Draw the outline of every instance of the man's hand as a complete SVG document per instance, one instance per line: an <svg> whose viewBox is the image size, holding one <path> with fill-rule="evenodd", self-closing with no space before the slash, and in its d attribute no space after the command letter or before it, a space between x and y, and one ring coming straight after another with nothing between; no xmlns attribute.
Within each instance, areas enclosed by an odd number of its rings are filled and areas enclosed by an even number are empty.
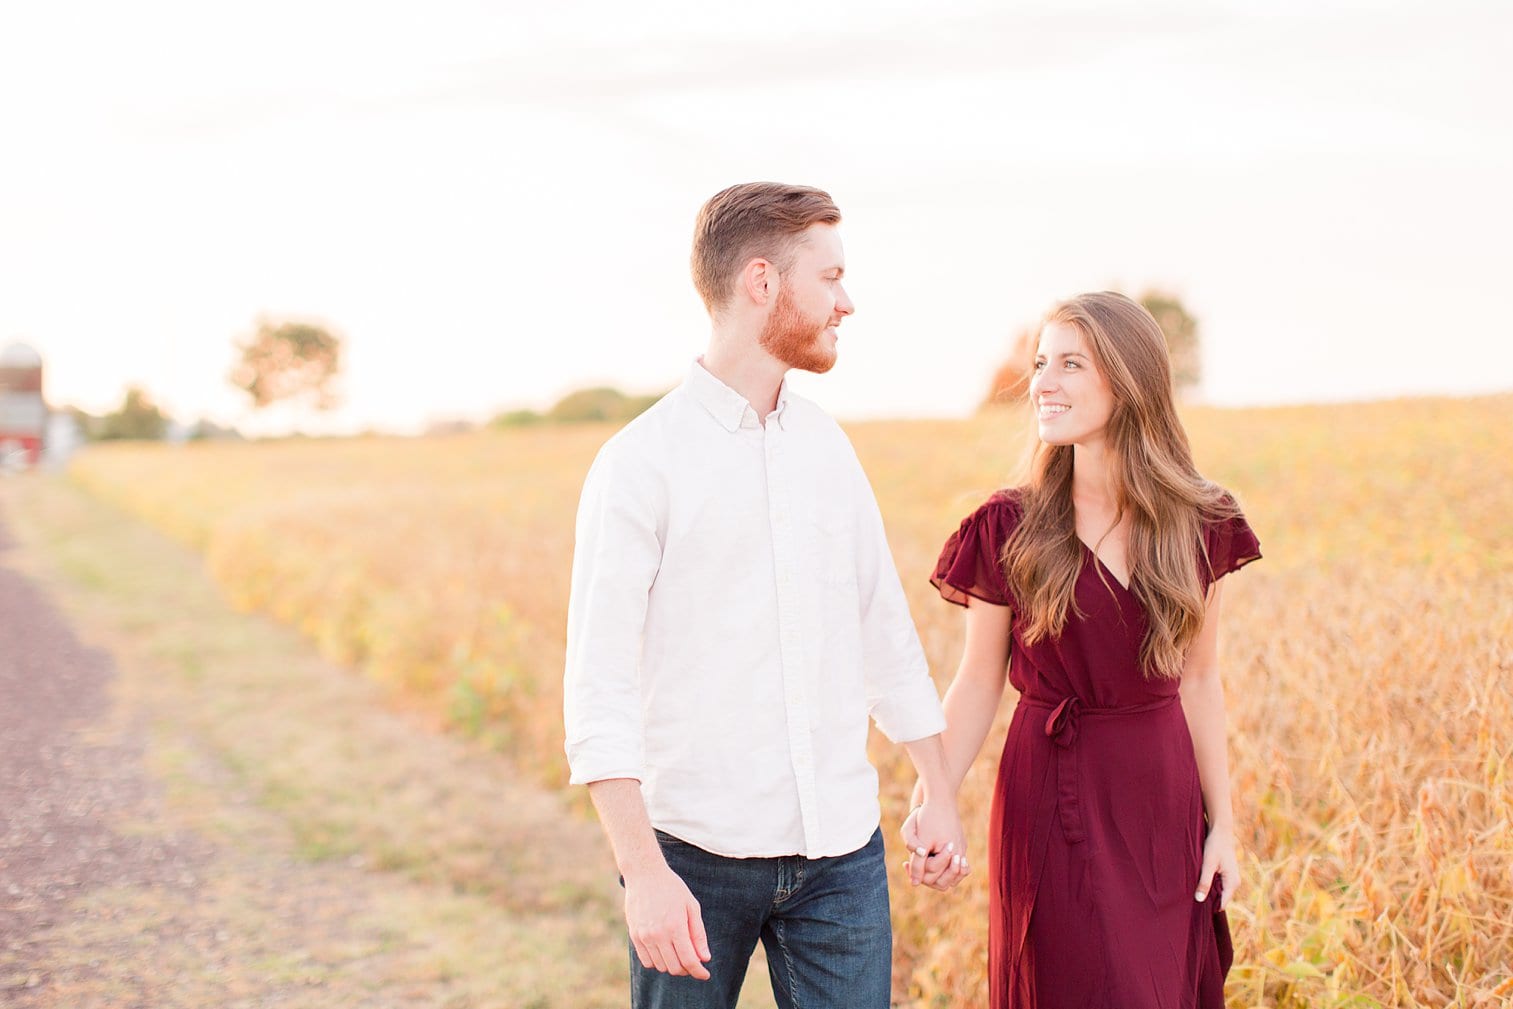
<svg viewBox="0 0 1513 1009"><path fill-rule="evenodd" d="M916 806L905 821L902 834L910 856L905 866L915 886L922 883L942 891L949 890L970 873L963 830L954 803L926 803Z"/></svg>
<svg viewBox="0 0 1513 1009"><path fill-rule="evenodd" d="M698 980L708 980L711 975L703 965L711 956L698 902L678 875L664 864L634 877L626 876L625 915L632 944L643 967L678 976L691 976Z"/></svg>

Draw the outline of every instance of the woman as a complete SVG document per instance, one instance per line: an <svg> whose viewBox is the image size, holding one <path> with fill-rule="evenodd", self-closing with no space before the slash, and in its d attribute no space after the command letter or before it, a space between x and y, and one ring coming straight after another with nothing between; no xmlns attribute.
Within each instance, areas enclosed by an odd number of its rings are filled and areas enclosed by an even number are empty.
<svg viewBox="0 0 1513 1009"><path fill-rule="evenodd" d="M947 600L967 607L964 656L945 700L947 754L957 787L983 744L1008 679L1020 694L999 768L990 822L990 1004L993 1009L1223 1007L1223 981L1233 957L1223 908L1238 883L1227 765L1223 697L1217 662L1221 577L1260 556L1257 540L1230 495L1198 474L1174 405L1165 339L1150 313L1120 294L1098 293L1076 297L1052 309L1040 333L1030 391L1040 436L1027 485L997 493L964 520L946 544L931 580ZM909 866L916 881L949 883L963 871L958 860L915 856ZM912 812L904 837L915 851Z"/></svg>

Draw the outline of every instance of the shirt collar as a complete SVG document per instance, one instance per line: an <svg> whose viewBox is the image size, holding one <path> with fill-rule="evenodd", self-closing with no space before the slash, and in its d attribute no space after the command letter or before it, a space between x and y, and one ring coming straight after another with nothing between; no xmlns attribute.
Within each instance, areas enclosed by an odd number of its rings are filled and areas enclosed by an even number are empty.
<svg viewBox="0 0 1513 1009"><path fill-rule="evenodd" d="M761 427L761 420L754 409L742 395L723 383L705 368L700 357L691 364L685 383L691 395L728 431L733 433L743 426ZM780 427L786 430L785 415L789 397L786 375L779 387L776 407L773 413Z"/></svg>

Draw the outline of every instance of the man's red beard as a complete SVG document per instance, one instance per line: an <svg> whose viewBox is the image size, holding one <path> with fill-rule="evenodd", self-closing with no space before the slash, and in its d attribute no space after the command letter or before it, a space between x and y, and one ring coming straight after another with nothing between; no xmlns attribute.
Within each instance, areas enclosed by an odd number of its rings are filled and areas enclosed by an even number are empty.
<svg viewBox="0 0 1513 1009"><path fill-rule="evenodd" d="M816 373L825 373L836 363L836 351L825 344L823 336L827 320L817 322L804 316L793 302L788 288L783 287L759 337L759 345L779 361L789 367Z"/></svg>

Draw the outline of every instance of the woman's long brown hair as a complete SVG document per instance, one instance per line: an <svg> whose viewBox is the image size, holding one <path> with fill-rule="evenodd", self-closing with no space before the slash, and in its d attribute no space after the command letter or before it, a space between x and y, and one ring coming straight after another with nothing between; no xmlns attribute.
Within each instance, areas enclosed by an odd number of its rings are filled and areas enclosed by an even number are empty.
<svg viewBox="0 0 1513 1009"><path fill-rule="evenodd" d="M1105 434L1117 507L1115 526L1128 514L1130 587L1149 617L1139 659L1147 676L1180 677L1186 651L1201 630L1206 600L1198 564L1203 555L1202 521L1223 519L1238 513L1238 507L1224 489L1202 477L1193 463L1189 442L1176 412L1166 343L1158 324L1142 306L1115 292L1079 295L1054 307L1044 321L1075 326L1112 391L1115 403ZM1080 614L1073 594L1086 549L1076 534L1072 492L1074 447L1038 444L1021 498L1023 516L1001 559L1026 625L1026 643L1061 635L1070 611Z"/></svg>

